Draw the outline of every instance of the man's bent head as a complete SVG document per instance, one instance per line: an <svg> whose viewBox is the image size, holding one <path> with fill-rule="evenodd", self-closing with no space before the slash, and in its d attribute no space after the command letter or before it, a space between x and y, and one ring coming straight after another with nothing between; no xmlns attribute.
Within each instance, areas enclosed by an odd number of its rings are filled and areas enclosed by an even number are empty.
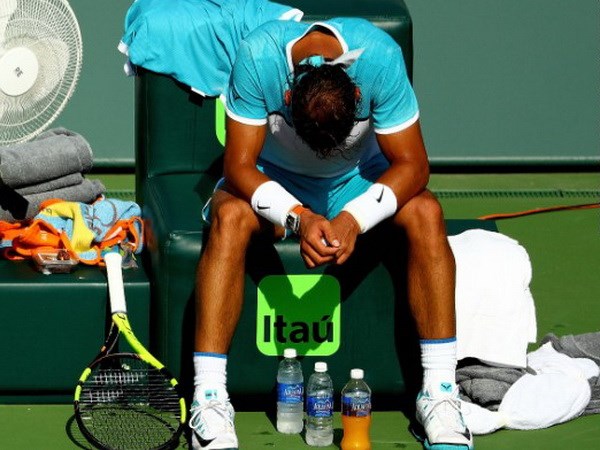
<svg viewBox="0 0 600 450"><path fill-rule="evenodd" d="M344 154L344 142L349 135L355 123L358 95L358 88L349 77L341 64L323 64L316 66L309 63L301 63L295 67L295 76L292 87L291 96L291 107L292 119L296 132L301 139L322 158L327 158L337 153Z"/></svg>

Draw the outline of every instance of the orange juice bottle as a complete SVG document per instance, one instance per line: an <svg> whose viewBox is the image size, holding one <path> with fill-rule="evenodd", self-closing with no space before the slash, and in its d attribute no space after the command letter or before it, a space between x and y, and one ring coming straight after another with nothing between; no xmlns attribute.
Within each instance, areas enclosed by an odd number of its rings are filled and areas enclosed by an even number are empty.
<svg viewBox="0 0 600 450"><path fill-rule="evenodd" d="M371 391L364 379L364 371L361 369L352 369L350 375L350 379L342 391L342 400L341 398L342 412L343 438L341 442L341 450L372 450L370 438L371 412Z"/></svg>

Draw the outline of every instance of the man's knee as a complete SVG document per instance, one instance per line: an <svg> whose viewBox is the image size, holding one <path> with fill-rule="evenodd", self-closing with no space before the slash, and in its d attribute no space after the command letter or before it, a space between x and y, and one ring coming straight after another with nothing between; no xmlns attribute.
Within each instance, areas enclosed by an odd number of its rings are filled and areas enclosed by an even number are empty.
<svg viewBox="0 0 600 450"><path fill-rule="evenodd" d="M408 202L404 206L399 212L396 222L406 229L407 233L416 232L421 235L435 233L433 234L445 233L445 228L442 208L435 196L428 191L424 192L414 197Z"/></svg>
<svg viewBox="0 0 600 450"><path fill-rule="evenodd" d="M239 237L252 234L258 228L258 219L248 203L233 196L214 205L211 214L211 233L227 234L234 233Z"/></svg>

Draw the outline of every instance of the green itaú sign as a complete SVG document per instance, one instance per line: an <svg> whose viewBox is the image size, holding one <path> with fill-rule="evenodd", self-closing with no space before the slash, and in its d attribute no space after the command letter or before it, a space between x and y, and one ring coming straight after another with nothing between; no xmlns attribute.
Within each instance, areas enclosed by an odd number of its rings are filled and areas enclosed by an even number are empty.
<svg viewBox="0 0 600 450"><path fill-rule="evenodd" d="M315 356L328 356L333 354L339 349L341 329L341 310L340 287L337 279L332 276L320 275L276 275L264 277L258 285L256 341L259 351L268 356L282 355L285 348L295 348L300 355Z"/></svg>
<svg viewBox="0 0 600 450"><path fill-rule="evenodd" d="M215 100L215 133L220 144L224 147L225 143L226 129L225 131L226 116L225 109L222 102L219 100Z"/></svg>

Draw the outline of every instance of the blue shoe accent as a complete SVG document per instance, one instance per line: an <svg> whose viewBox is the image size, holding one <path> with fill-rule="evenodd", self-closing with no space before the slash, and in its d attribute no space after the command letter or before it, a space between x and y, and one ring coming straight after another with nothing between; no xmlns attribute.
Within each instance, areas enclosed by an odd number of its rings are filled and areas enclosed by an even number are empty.
<svg viewBox="0 0 600 450"><path fill-rule="evenodd" d="M466 445L454 444L446 444L440 443L431 445L426 438L423 443L425 450L473 450L473 448Z"/></svg>
<svg viewBox="0 0 600 450"><path fill-rule="evenodd" d="M453 387L452 383L444 382L440 384L441 391L445 393L452 393Z"/></svg>
<svg viewBox="0 0 600 450"><path fill-rule="evenodd" d="M425 435L424 430L420 424L412 424L409 428L410 431L417 440L422 443L425 450L473 450L473 448L466 445L450 444L430 444Z"/></svg>

